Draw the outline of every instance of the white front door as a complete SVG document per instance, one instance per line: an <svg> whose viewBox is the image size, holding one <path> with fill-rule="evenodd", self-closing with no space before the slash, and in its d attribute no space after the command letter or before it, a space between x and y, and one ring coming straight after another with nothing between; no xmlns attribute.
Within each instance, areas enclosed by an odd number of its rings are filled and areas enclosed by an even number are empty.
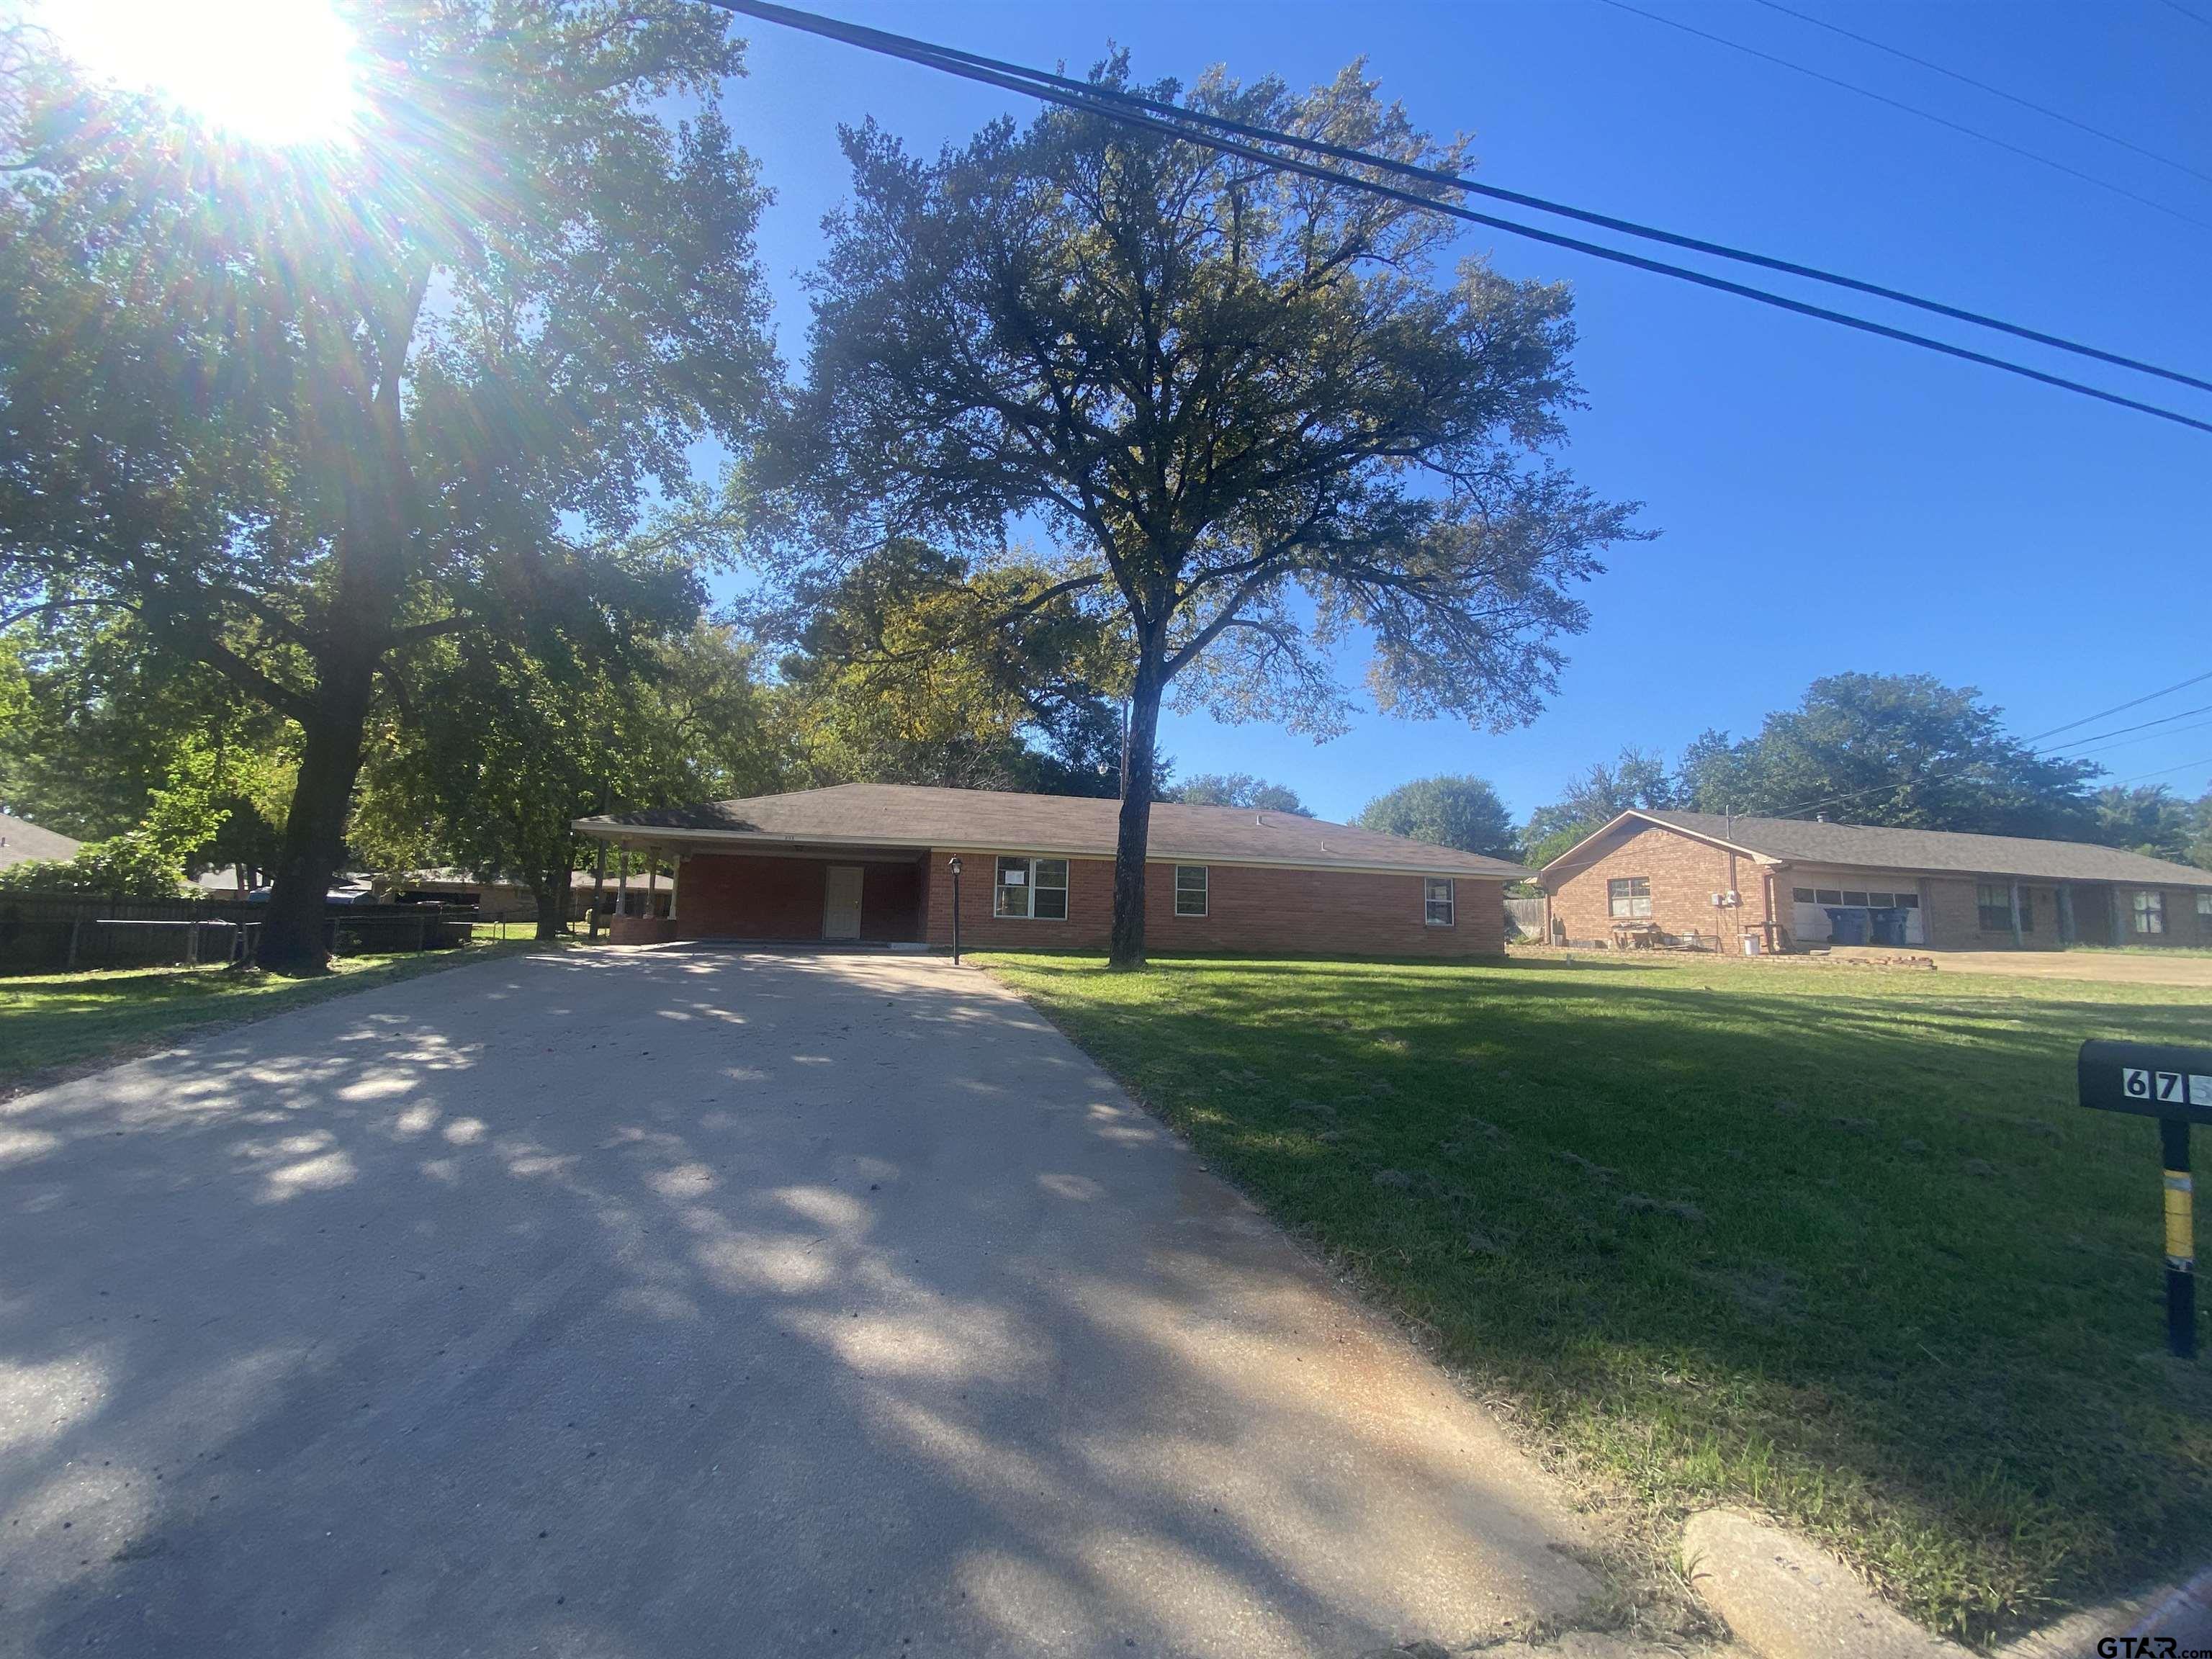
<svg viewBox="0 0 2212 1659"><path fill-rule="evenodd" d="M859 866L829 866L826 872L825 902L823 937L828 940L856 939L860 937L863 870Z"/></svg>

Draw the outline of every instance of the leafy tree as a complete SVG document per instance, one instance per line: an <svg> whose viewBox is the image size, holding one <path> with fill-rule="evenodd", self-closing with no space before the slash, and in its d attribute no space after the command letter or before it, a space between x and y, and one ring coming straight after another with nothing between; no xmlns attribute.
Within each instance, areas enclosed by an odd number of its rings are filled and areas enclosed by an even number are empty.
<svg viewBox="0 0 2212 1659"><path fill-rule="evenodd" d="M183 889L182 868L173 857L150 838L134 832L84 844L67 860L24 860L0 870L0 891L88 895L133 898L175 898Z"/></svg>
<svg viewBox="0 0 2212 1659"><path fill-rule="evenodd" d="M780 766L753 649L727 629L701 626L665 640L641 641L625 659L540 659L501 643L463 636L445 646L442 665L404 715L394 717L372 745L351 838L371 863L392 870L453 863L482 879L515 880L532 891L540 939L561 936L574 872L589 849L571 827L576 817L606 810L759 793L775 787Z"/></svg>
<svg viewBox="0 0 2212 1659"><path fill-rule="evenodd" d="M709 9L675 0L452 1L360 11L365 116L356 142L314 152L256 152L135 100L74 84L62 64L37 66L9 139L21 157L0 191L0 603L128 611L155 649L215 668L299 727L299 763L259 953L264 964L298 971L322 965L321 896L339 861L368 722L425 647L465 633L511 641L536 617L559 616L580 630L635 612L667 618L696 600L687 573L654 581L612 551L656 498L681 502L692 484L688 450L702 432L734 439L761 398L769 356L751 240L761 191L712 107L678 125L672 100L702 97L740 68L739 49Z"/></svg>
<svg viewBox="0 0 2212 1659"><path fill-rule="evenodd" d="M1171 798L1183 804L1229 806L1273 811L1307 817L1314 816L1292 789L1243 773L1194 775L1171 792Z"/></svg>
<svg viewBox="0 0 2212 1659"><path fill-rule="evenodd" d="M762 631L794 640L779 670L787 690L786 714L805 776L817 783L862 781L1099 796L1118 794L1121 722L1117 696L1127 679L1124 657L1109 628L1063 594L1004 616L1048 581L1038 564L1016 556L978 562L896 538L793 607L753 612Z"/></svg>
<svg viewBox="0 0 2212 1659"><path fill-rule="evenodd" d="M959 552L995 553L1014 520L1042 525L1055 544L1034 588L992 614L1017 627L1032 607L1070 599L1127 641L1130 772L1152 777L1164 698L1232 720L1270 717L1316 732L1338 729L1348 704L1332 655L1349 641L1371 643L1367 686L1382 708L1413 717L1447 713L1501 729L1530 719L1554 684L1559 637L1586 625L1572 587L1596 571L1595 550L1630 533L1631 509L1599 501L1540 456L1577 400L1565 289L1507 279L1475 259L1439 281L1434 266L1455 228L1411 206L1058 107L1024 128L1002 120L932 161L914 159L872 125L845 135L855 198L829 226L805 384L770 422L748 481L756 550L786 587L827 586L896 535L926 535ZM1458 167L1462 149L1431 144L1354 69L1303 96L1275 80L1145 87L1151 95L1416 161ZM1140 967L1150 789L1128 790L1120 812L1110 961ZM1119 57L1093 72L1101 85L1130 84Z"/></svg>
<svg viewBox="0 0 2212 1659"><path fill-rule="evenodd" d="M2093 839L2154 857L2212 868L2212 793L2191 802L2178 796L2166 785L2132 787L2110 787L2099 791L2095 798L2096 825Z"/></svg>
<svg viewBox="0 0 2212 1659"><path fill-rule="evenodd" d="M1473 775L1442 775L1407 782L1369 802L1354 820L1361 827L1470 852L1508 860L1518 857L1518 840L1510 814L1491 783Z"/></svg>
<svg viewBox="0 0 2212 1659"><path fill-rule="evenodd" d="M1948 688L1929 676L1847 673L1814 681L1799 708L1770 714L1756 736L1732 743L1723 733L1707 732L1686 752L1679 779L1681 804L1703 811L1805 817L1819 812L1838 820L1875 825L2075 839L2090 839L2097 824L2087 782L2101 769L2093 762L2040 756L2002 731L2000 711L1982 702L1974 688Z"/></svg>
<svg viewBox="0 0 2212 1659"><path fill-rule="evenodd" d="M1632 746L1623 750L1613 763L1595 763L1568 785L1559 799L1534 810L1521 835L1526 862L1539 868L1622 812L1637 807L1663 808L1675 804L1675 789L1662 756Z"/></svg>
<svg viewBox="0 0 2212 1659"><path fill-rule="evenodd" d="M296 761L296 731L212 670L148 650L142 629L130 617L71 611L0 634L0 796L28 817L81 839L100 840L125 832L144 821L158 791L188 785L208 797L210 836L183 851L187 872L234 865L264 868L273 860Z"/></svg>

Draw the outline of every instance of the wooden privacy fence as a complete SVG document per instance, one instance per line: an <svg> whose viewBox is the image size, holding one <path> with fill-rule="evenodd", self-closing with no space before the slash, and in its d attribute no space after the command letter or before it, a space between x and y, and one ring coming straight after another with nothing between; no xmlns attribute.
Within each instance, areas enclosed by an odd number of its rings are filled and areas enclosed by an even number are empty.
<svg viewBox="0 0 2212 1659"><path fill-rule="evenodd" d="M0 893L0 973L30 973L249 959L267 906L239 902L114 898L94 896ZM471 907L421 904L332 905L325 910L330 947L335 953L392 952L446 948L468 942L477 914Z"/></svg>

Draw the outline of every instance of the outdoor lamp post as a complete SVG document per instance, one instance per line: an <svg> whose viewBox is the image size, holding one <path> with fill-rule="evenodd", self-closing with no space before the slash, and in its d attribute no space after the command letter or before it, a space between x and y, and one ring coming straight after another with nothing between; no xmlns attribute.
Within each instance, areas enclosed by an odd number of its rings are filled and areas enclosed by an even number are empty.
<svg viewBox="0 0 2212 1659"><path fill-rule="evenodd" d="M961 952L960 933L960 878L963 867L961 859L955 854L948 860L948 866L952 882L952 916L951 936L952 956L955 965L959 965Z"/></svg>

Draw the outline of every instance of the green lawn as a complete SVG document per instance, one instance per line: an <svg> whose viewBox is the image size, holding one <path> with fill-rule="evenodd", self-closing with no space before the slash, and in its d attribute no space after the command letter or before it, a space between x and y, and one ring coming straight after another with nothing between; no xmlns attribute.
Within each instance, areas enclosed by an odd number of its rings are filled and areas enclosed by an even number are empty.
<svg viewBox="0 0 2212 1659"><path fill-rule="evenodd" d="M1662 1521L1717 1500L1765 1510L1837 1546L1929 1626L1983 1644L2074 1603L2203 1561L2212 1547L2212 1368L2164 1357L2156 1129L2148 1121L2087 1113L2074 1104L2073 1051L2085 1036L2212 1043L2205 993L2160 987L1830 970L1761 963L1528 960L1477 967L1311 962L1170 961L1127 977L1073 957L995 954L981 958L1190 1139L1209 1161L1438 1338L1449 1362L1518 1403L1520 1419Z"/></svg>
<svg viewBox="0 0 2212 1659"><path fill-rule="evenodd" d="M183 1039L197 1029L258 1018L347 993L532 946L477 944L456 951L335 957L329 975L294 979L259 972L234 973L222 968L161 968L0 978L0 1096L48 1079L66 1070Z"/></svg>

